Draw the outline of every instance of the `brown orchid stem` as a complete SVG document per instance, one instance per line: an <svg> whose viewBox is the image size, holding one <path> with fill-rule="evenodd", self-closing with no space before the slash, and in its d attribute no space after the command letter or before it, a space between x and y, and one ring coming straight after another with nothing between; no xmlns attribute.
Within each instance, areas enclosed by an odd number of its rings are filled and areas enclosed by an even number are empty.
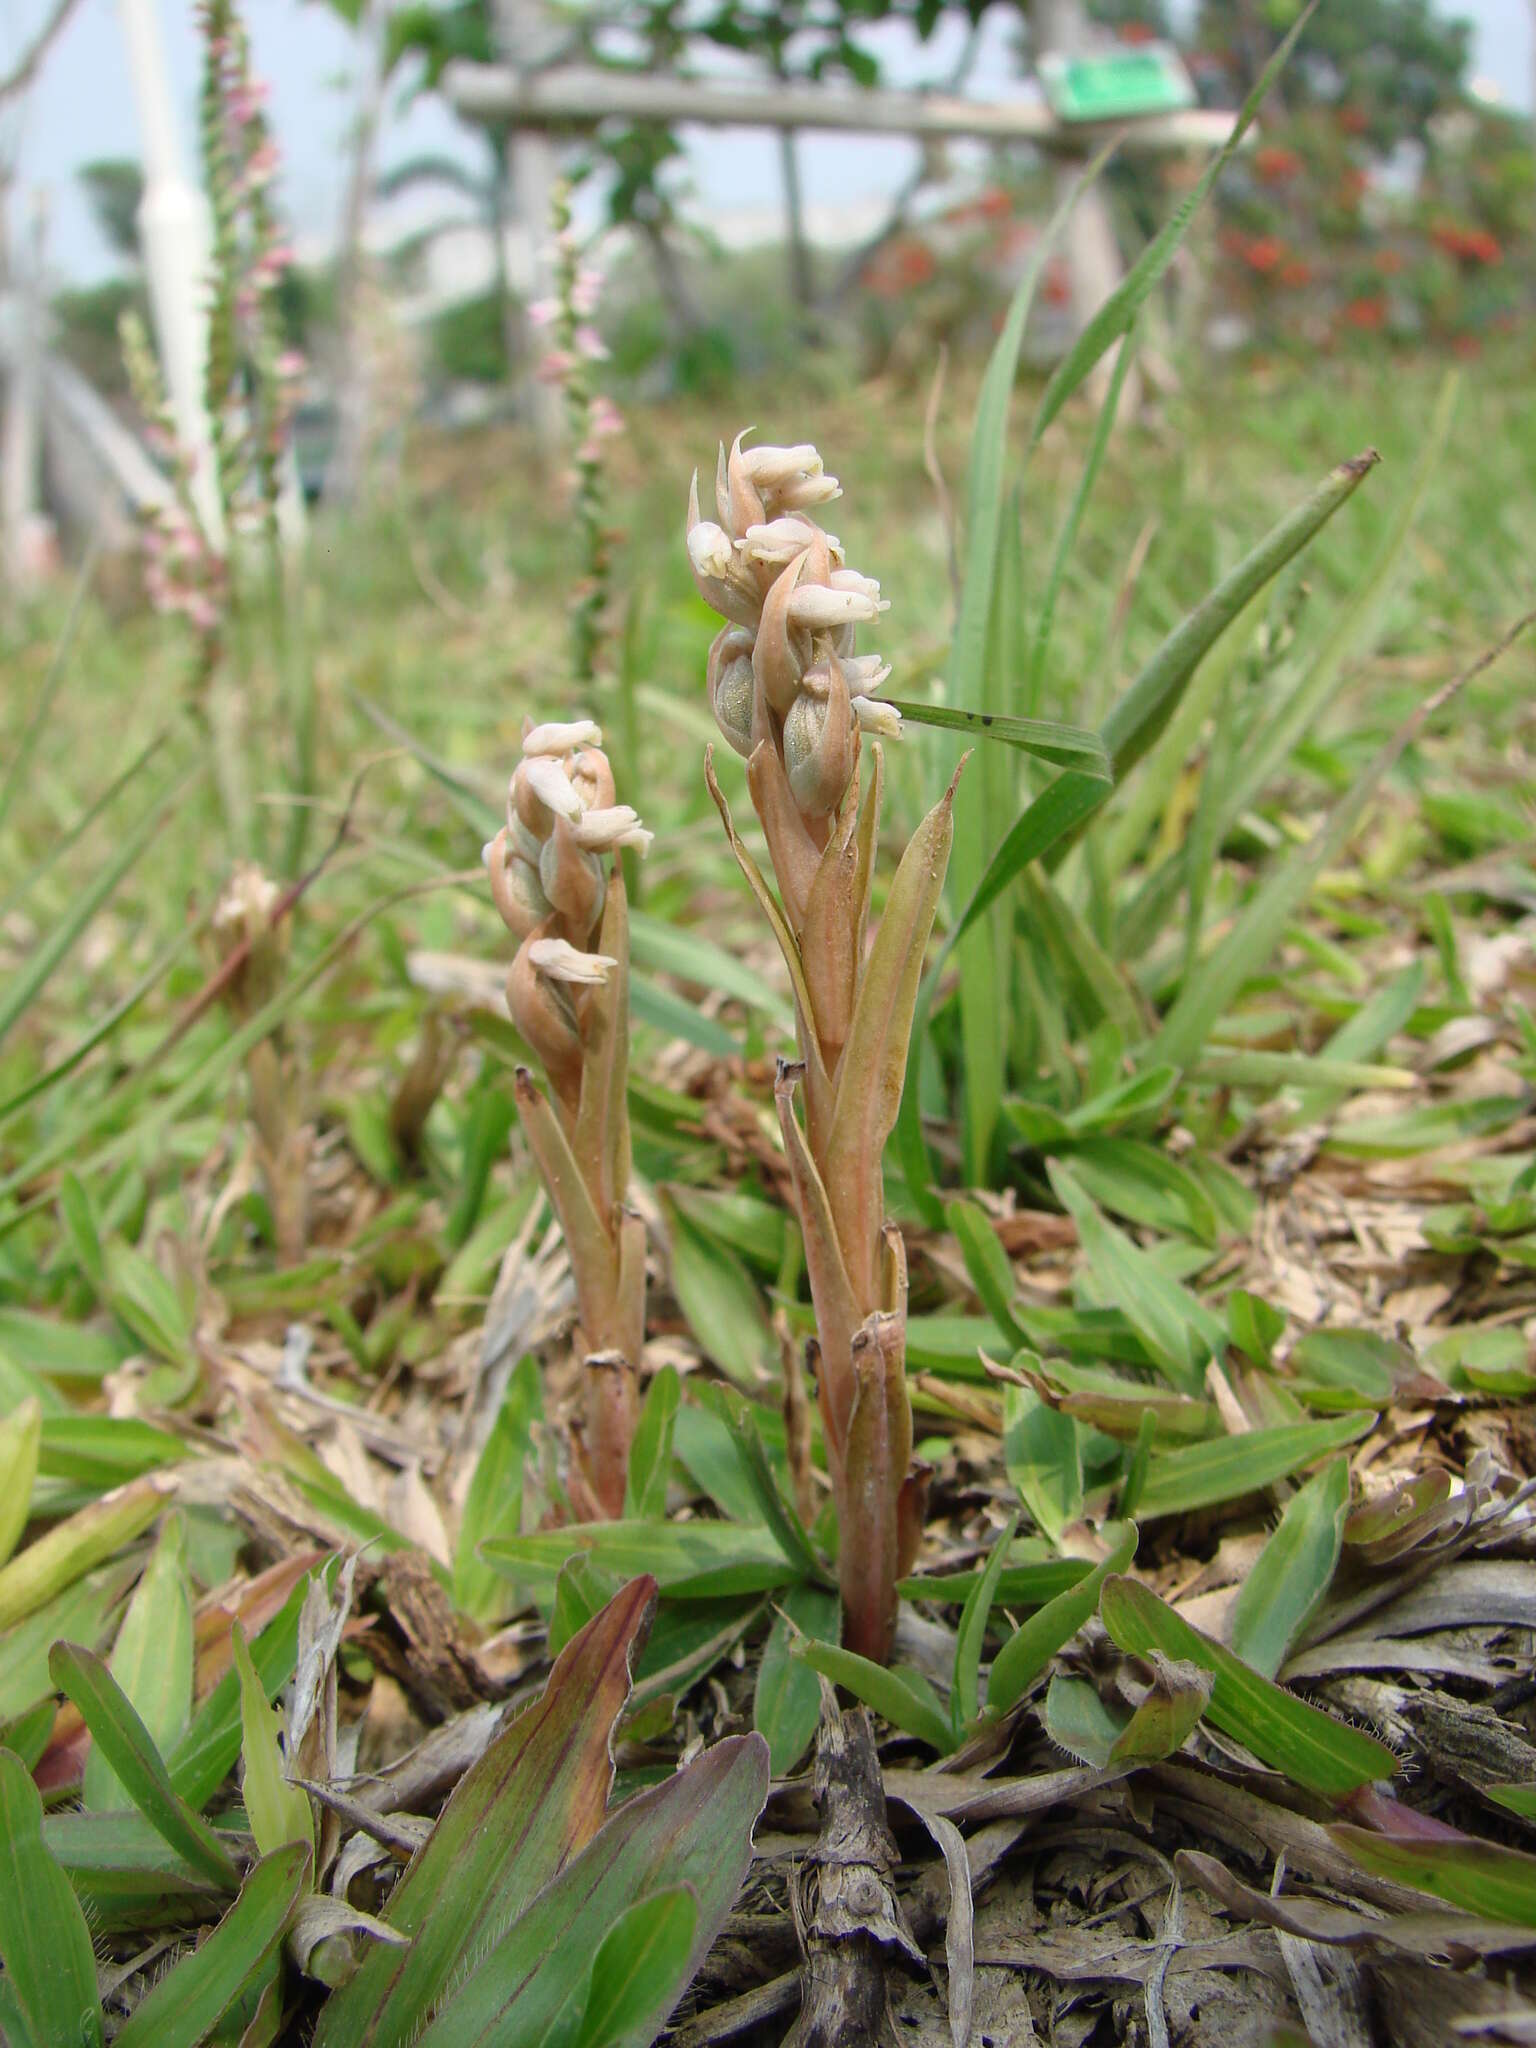
<svg viewBox="0 0 1536 2048"><path fill-rule="evenodd" d="M617 858L605 876L601 857L649 843L632 810L615 804L612 774L594 724L525 727L524 756L509 790L508 824L485 849L492 893L501 917L521 942L507 980L509 1008L520 1032L543 1066L550 1085L546 1095L526 1066L517 1069L514 1088L523 1129L566 1241L577 1300L575 1351L581 1374L581 1414L570 1422L572 1504L582 1517L618 1517L624 1512L630 1450L639 1414L639 1371L645 1320L645 1234L642 1220L626 1203L631 1166L627 1099L629 954L627 898Z"/></svg>
<svg viewBox="0 0 1536 2048"><path fill-rule="evenodd" d="M818 1406L838 1520L844 1642L864 1656L884 1662L894 1641L899 1581L913 1566L921 1536L928 1475L912 1463L912 1422L905 1373L906 1267L901 1237L883 1214L883 1152L898 1110L921 968L952 844L954 783L918 829L900 862L878 930L869 938L872 873L883 787L880 746L860 803L861 732L899 733L899 718L871 697L887 672L878 659L854 654L853 628L881 611L878 585L843 566L840 544L805 514L839 493L812 447L741 449L739 436L716 479L717 523L700 517L696 484L689 510L689 557L701 595L730 622L710 650L709 697L722 734L746 758L748 787L769 848L777 896L740 842L707 753L706 777L740 867L775 932L794 990L800 1062L781 1065L774 1093L815 1313Z"/></svg>

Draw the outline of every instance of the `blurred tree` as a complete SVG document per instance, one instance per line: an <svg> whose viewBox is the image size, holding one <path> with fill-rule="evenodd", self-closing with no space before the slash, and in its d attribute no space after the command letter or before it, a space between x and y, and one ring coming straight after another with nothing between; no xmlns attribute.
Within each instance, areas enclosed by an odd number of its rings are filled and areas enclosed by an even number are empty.
<svg viewBox="0 0 1536 2048"><path fill-rule="evenodd" d="M1283 107L1294 110L1313 104L1335 104L1352 110L1361 118L1359 131L1381 150L1421 136L1430 117L1460 102L1471 48L1471 23L1442 17L1431 0L1331 0L1314 17L1277 90ZM1233 99L1243 99L1301 11L1302 0L1202 0L1194 37L1198 46L1227 67Z"/></svg>
<svg viewBox="0 0 1536 2048"><path fill-rule="evenodd" d="M141 164L135 159L103 159L85 163L77 172L97 226L115 256L136 265L141 258L138 215L143 196L144 178Z"/></svg>

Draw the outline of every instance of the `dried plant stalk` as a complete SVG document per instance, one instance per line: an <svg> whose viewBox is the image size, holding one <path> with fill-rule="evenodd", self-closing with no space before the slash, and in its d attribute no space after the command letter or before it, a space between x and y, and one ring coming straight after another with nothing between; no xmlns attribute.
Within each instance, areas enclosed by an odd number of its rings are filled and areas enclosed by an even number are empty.
<svg viewBox="0 0 1536 2048"><path fill-rule="evenodd" d="M310 1132L303 1122L300 1067L284 1030L280 1025L252 1046L246 1058L253 1150L270 1209L277 1252L283 1264L297 1262L307 1244ZM281 984L286 955L288 924L281 920L282 892L255 864L239 862L214 909L210 930L221 961L239 960L224 986L224 998L236 1023L243 1024L268 1004Z"/></svg>
<svg viewBox="0 0 1536 2048"><path fill-rule="evenodd" d="M550 1093L545 1096L526 1067L516 1071L516 1098L527 1138L565 1236L577 1295L576 1347L583 1373L583 1417L572 1425L572 1501L580 1513L617 1517L623 1512L630 1446L639 1409L638 1376L645 1316L645 1232L640 1216L626 1205L630 1171L630 1136L627 1110L629 945L626 892L616 853L628 845L644 853L651 841L632 808L616 804L613 775L594 722L524 726L523 757L508 786L507 824L483 850L493 896L502 919L520 943L506 982L509 1008L519 1031L544 1066Z"/></svg>
<svg viewBox="0 0 1536 2048"><path fill-rule="evenodd" d="M701 517L695 477L688 512L688 555L700 593L728 622L709 650L710 704L725 739L746 758L749 792L765 833L779 892L775 896L738 836L707 753L705 774L741 869L774 929L794 987L801 1061L781 1066L775 1094L816 1314L819 1404L839 1523L845 1641L864 1656L885 1660L895 1627L898 1582L915 1560L924 1515L927 1471L912 1464L912 1420L905 1379L906 1269L902 1237L884 1218L882 1157L899 1105L918 983L951 847L954 783L921 825L904 853L873 943L867 936L882 787L882 749L874 744L868 790L860 793L861 734L899 735L899 716L875 696L890 670L878 658L855 653L855 628L886 609L877 583L845 566L841 544L807 515L841 493L813 446L742 448L740 435L716 468L716 520ZM804 1123L793 1099L803 1084Z"/></svg>

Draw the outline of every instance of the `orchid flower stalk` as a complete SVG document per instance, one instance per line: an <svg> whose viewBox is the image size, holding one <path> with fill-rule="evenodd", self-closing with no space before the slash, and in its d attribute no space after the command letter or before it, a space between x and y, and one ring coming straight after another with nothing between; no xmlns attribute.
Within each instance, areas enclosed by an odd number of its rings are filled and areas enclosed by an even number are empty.
<svg viewBox="0 0 1536 2048"><path fill-rule="evenodd" d="M583 1375L583 1415L572 1424L572 1501L581 1515L616 1517L623 1512L630 1446L639 1410L638 1376L645 1321L645 1230L640 1214L628 1206L630 1139L627 1105L629 948L626 892L616 853L629 846L644 854L651 839L630 807L616 803L613 775L594 722L524 725L523 756L508 786L507 824L483 850L493 897L503 921L520 943L507 980L508 1007L520 1034L543 1065L550 1089L546 1096L525 1066L516 1070L516 1099L526 1135L563 1232L571 1263L577 1302L576 1352Z"/></svg>
<svg viewBox="0 0 1536 2048"><path fill-rule="evenodd" d="M867 939L882 790L882 750L876 738L861 802L861 734L896 736L900 717L875 695L890 670L875 656L855 652L855 630L887 609L877 583L846 566L841 544L808 515L841 493L813 446L742 448L740 435L717 464L715 520L701 516L696 476L689 499L687 546L695 581L706 602L728 622L709 650L710 705L724 738L747 760L747 781L779 885L776 897L737 834L707 751L706 776L739 865L774 930L794 988L800 1061L780 1064L775 1094L815 1310L818 1400L839 1526L839 1572L847 1646L884 1662L895 1634L898 1583L915 1561L924 1517L928 1471L912 1462L912 1421L905 1374L907 1269L901 1232L884 1217L882 1156L898 1110L919 980L952 843L953 782L906 847L872 942Z"/></svg>

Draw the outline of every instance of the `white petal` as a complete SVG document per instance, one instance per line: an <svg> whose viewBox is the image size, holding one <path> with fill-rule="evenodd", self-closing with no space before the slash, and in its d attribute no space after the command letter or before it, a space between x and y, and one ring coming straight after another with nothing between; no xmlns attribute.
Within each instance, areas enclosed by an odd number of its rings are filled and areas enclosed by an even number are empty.
<svg viewBox="0 0 1536 2048"><path fill-rule="evenodd" d="M561 938L545 938L531 943L528 949L529 960L536 970L550 979L578 985L601 985L618 962L613 957L580 951Z"/></svg>
<svg viewBox="0 0 1536 2048"><path fill-rule="evenodd" d="M852 698L852 708L863 731L882 738L898 739L902 736L903 725L900 713L891 705L860 695Z"/></svg>
<svg viewBox="0 0 1536 2048"><path fill-rule="evenodd" d="M807 509L832 501L841 495L840 483L836 477L823 475L799 477L781 485L774 486L769 493L780 512Z"/></svg>
<svg viewBox="0 0 1536 2048"><path fill-rule="evenodd" d="M615 842L617 848L633 848L641 859L646 857L655 836L654 832L637 824L622 834Z"/></svg>
<svg viewBox="0 0 1536 2048"><path fill-rule="evenodd" d="M584 746L601 747L602 735L600 727L591 719L581 719L573 722L541 724L530 730L523 742L524 756L559 756Z"/></svg>
<svg viewBox="0 0 1536 2048"><path fill-rule="evenodd" d="M582 809L580 799L570 780L556 760L547 756L537 755L526 758L522 771L535 796L551 811L570 820L578 819Z"/></svg>
<svg viewBox="0 0 1536 2048"><path fill-rule="evenodd" d="M687 543L690 558L697 574L723 581L729 574L733 564L733 550L731 540L722 527L713 522L702 520L688 532Z"/></svg>
<svg viewBox="0 0 1536 2048"><path fill-rule="evenodd" d="M872 620L878 617L880 607L877 601L858 591L835 590L815 585L802 586L795 591L789 602L789 615L792 623L818 630Z"/></svg>
<svg viewBox="0 0 1536 2048"><path fill-rule="evenodd" d="M759 489L779 487L801 476L820 477L823 470L822 457L812 444L801 444L787 447L768 445L741 451L741 460L746 474Z"/></svg>
<svg viewBox="0 0 1536 2048"><path fill-rule="evenodd" d="M878 603L880 599L880 586L877 580L865 576L851 568L834 568L830 574L831 589L842 591L858 591Z"/></svg>
<svg viewBox="0 0 1536 2048"><path fill-rule="evenodd" d="M751 559L766 563L786 563L814 542L818 530L808 521L792 517L786 517L750 526L738 546ZM841 544L834 535L823 535L831 552L841 558Z"/></svg>
<svg viewBox="0 0 1536 2048"><path fill-rule="evenodd" d="M854 695L871 696L889 679L892 667L877 654L849 656L843 659L844 676L850 691Z"/></svg>
<svg viewBox="0 0 1536 2048"><path fill-rule="evenodd" d="M588 851L601 852L623 842L623 835L638 824L638 813L629 805L616 805L586 811L575 823L573 829L578 845Z"/></svg>

